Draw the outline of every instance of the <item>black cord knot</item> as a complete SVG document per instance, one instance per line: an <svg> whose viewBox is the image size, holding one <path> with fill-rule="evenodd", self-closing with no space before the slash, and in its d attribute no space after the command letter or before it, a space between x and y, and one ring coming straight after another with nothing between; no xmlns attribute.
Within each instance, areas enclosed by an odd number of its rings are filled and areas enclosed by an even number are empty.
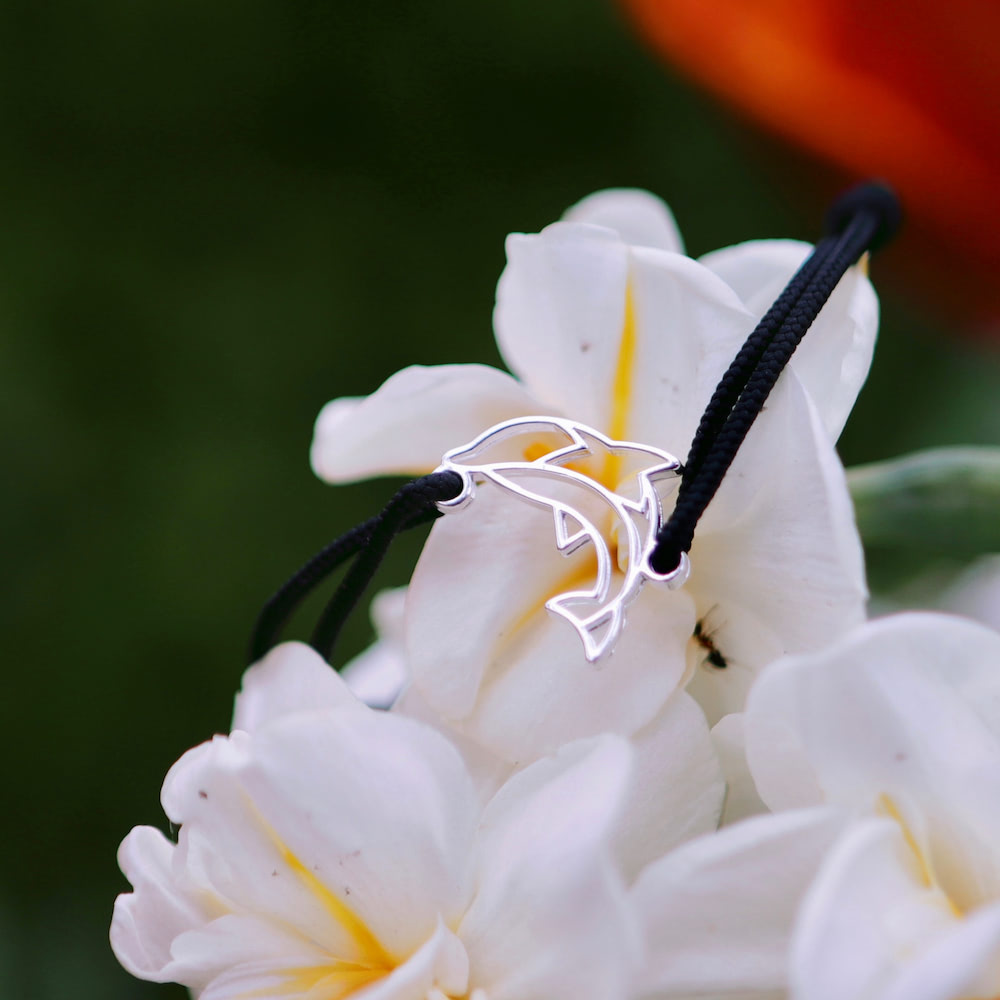
<svg viewBox="0 0 1000 1000"><path fill-rule="evenodd" d="M675 571L680 565L683 553L689 549L692 541L678 538L677 533L673 526L667 525L658 536L656 546L650 554L648 561L651 569L659 575L664 576Z"/></svg>
<svg viewBox="0 0 1000 1000"><path fill-rule="evenodd" d="M836 199L827 212L824 222L824 233L830 236L840 236L859 216L866 215L875 223L873 234L868 241L868 249L874 252L894 238L900 227L903 214L900 201L890 186L880 181L870 181L850 187Z"/></svg>
<svg viewBox="0 0 1000 1000"><path fill-rule="evenodd" d="M461 493L464 483L461 475L451 470L443 470L420 477L406 484L398 491L393 500L399 502L401 506L414 512L422 511L437 503L453 500Z"/></svg>

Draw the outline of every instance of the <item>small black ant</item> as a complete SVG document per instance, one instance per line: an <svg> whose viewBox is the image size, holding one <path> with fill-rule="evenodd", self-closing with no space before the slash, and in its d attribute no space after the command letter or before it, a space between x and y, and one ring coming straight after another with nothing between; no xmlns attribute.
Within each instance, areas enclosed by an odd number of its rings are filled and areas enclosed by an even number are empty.
<svg viewBox="0 0 1000 1000"><path fill-rule="evenodd" d="M722 669L728 667L728 662L716 646L712 638L703 627L703 620L698 620L694 626L693 636L699 645L707 651L706 661L714 667Z"/></svg>

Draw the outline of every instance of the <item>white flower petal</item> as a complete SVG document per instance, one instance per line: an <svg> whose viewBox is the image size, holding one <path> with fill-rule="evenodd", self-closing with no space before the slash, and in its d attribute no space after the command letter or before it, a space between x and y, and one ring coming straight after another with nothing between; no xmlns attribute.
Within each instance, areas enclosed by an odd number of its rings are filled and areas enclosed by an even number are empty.
<svg viewBox="0 0 1000 1000"><path fill-rule="evenodd" d="M404 612L407 588L396 588L378 593L371 602L371 617L378 638L371 646L348 663L340 671L341 677L355 696L371 707L387 708L394 703L409 679L404 643Z"/></svg>
<svg viewBox="0 0 1000 1000"><path fill-rule="evenodd" d="M242 687L235 700L233 729L250 732L289 713L330 708L362 708L331 666L312 648L300 642L286 642L277 646L244 673Z"/></svg>
<svg viewBox="0 0 1000 1000"><path fill-rule="evenodd" d="M480 826L481 863L485 869L493 869L497 879L506 880L502 864L489 864L490 859L507 859L534 866L539 862L534 856L536 849L559 852L561 842L571 851L603 849L609 845L622 820L634 763L634 753L627 740L608 734L563 745L555 754L540 759L516 774L501 787L486 806Z"/></svg>
<svg viewBox="0 0 1000 1000"><path fill-rule="evenodd" d="M650 721L677 686L685 670L684 645L693 625L691 603L686 593L649 585L627 609L628 623L613 654L597 666L586 663L581 640L572 625L543 607L549 597L593 583L591 556L584 550L567 560L556 549L551 515L493 490L482 489L470 509L436 523L412 579L407 606L407 648L415 686L431 708L474 740L513 763L530 761L571 740L606 731L630 734Z"/></svg>
<svg viewBox="0 0 1000 1000"><path fill-rule="evenodd" d="M409 954L432 935L439 914L450 920L462 912L468 890L467 867L477 809L476 796L457 752L440 736L419 723L362 709L319 712L285 717L259 730L252 739L239 732L190 752L169 772L162 797L167 814L182 825L180 843L184 863L236 909L266 915L311 937L332 954L347 958L372 947L371 936L390 954Z"/></svg>
<svg viewBox="0 0 1000 1000"><path fill-rule="evenodd" d="M968 915L941 934L911 962L905 966L878 1000L949 1000L961 996L1000 996L1000 902Z"/></svg>
<svg viewBox="0 0 1000 1000"><path fill-rule="evenodd" d="M315 474L328 482L335 483L388 474L419 475L429 473L438 466L445 451L466 443L496 423L527 414L550 415L554 410L535 400L510 375L485 365L412 366L395 373L372 396L335 399L325 406L317 419L310 455Z"/></svg>
<svg viewBox="0 0 1000 1000"><path fill-rule="evenodd" d="M686 844L646 868L630 894L646 932L647 952L640 993L677 995L736 994L782 990L786 983L787 950L798 906L823 857L842 827L843 817L831 810L821 808L752 818Z"/></svg>
<svg viewBox="0 0 1000 1000"><path fill-rule="evenodd" d="M351 692L368 706L377 709L385 709L392 706L405 686L408 678L408 671L403 647L397 643L380 638L347 664L340 673Z"/></svg>
<svg viewBox="0 0 1000 1000"><path fill-rule="evenodd" d="M965 908L980 900L1000 898L1000 854L996 849L996 832L1000 824L1000 636L982 625L943 615L925 613L894 616L867 624L822 652L777 663L760 680L751 695L746 716L747 750L751 769L763 799L775 810L825 799L867 808L886 795L911 822L916 815L924 818L935 873L958 906Z"/></svg>
<svg viewBox="0 0 1000 1000"><path fill-rule="evenodd" d="M804 1000L842 1000L846 997L868 1000L879 998L898 970L918 956L957 919L941 890L925 885L918 860L898 824L890 820L868 820L853 825L831 851L804 900L792 944L790 967L791 992Z"/></svg>
<svg viewBox="0 0 1000 1000"><path fill-rule="evenodd" d="M435 710L450 720L462 719L472 711L484 673L494 656L493 646L510 641L510 632L531 616L545 616L544 601L552 594L559 592L563 583L587 565L580 556L565 560L557 550L551 517L495 490L481 489L469 509L443 518L434 525L414 572L408 593L406 644L415 683Z"/></svg>
<svg viewBox="0 0 1000 1000"><path fill-rule="evenodd" d="M326 997L347 995L363 990L366 1000L424 1000L435 987L448 995L464 995L468 984L468 958L460 941L440 920L432 937L391 971L376 967L370 970L340 962L304 938L287 933L275 925L255 917L227 916L196 932L190 932L179 939L175 949L181 961L190 966L217 969L198 1000L241 1000L253 996L272 996L290 1000L319 1000Z"/></svg>
<svg viewBox="0 0 1000 1000"><path fill-rule="evenodd" d="M562 619L547 614L516 654L512 651L506 663L495 660L474 712L463 721L462 730L511 762L530 760L567 742L607 731L628 735L645 726L680 684L684 672L683 642L694 620L688 595L649 587L629 606L627 625L613 653L597 665L585 662L579 637Z"/></svg>
<svg viewBox="0 0 1000 1000"><path fill-rule="evenodd" d="M742 710L746 692L756 672L777 655L820 648L864 620L867 593L862 550L843 469L809 399L792 372L784 372L761 415L754 424L719 491L699 524L691 554L690 587L703 614L711 616L715 644L731 665L723 671L706 666L690 688L713 724L722 715Z"/></svg>
<svg viewBox="0 0 1000 1000"><path fill-rule="evenodd" d="M735 713L724 716L712 729L711 735L726 781L725 805L720 825L730 825L742 819L767 812L767 808L760 799L746 759L745 738L743 725L744 717L742 713Z"/></svg>
<svg viewBox="0 0 1000 1000"><path fill-rule="evenodd" d="M814 401L832 441L839 436L870 369L879 319L879 304L871 283L858 267L854 267L842 278L793 356L791 365ZM751 313L758 319L764 315L811 251L811 245L791 240L757 240L722 249L704 256L699 260L734 289Z"/></svg>
<svg viewBox="0 0 1000 1000"><path fill-rule="evenodd" d="M630 752L626 742L609 736L564 747L556 757L539 761L510 780L487 807L481 827L480 876L478 892L458 931L470 954L473 987L482 988L491 1000L518 1000L529 997L575 1000L610 1000L627 997L637 953L636 929L626 904L624 886L611 865L610 839L619 821L629 778Z"/></svg>
<svg viewBox="0 0 1000 1000"><path fill-rule="evenodd" d="M512 235L507 242L508 263L498 285L494 322L499 346L509 366L535 395L578 420L620 440L632 440L661 447L683 458L710 393L755 322L732 291L709 270L679 254L642 246L630 249L608 229L558 222L537 235Z"/></svg>
<svg viewBox="0 0 1000 1000"><path fill-rule="evenodd" d="M725 791L719 764L703 714L691 697L677 691L651 722L637 731L629 740L635 758L623 813L626 819L617 829L614 846L618 864L627 881L631 881L643 866L683 842L716 828ZM416 689L411 686L392 710L439 728L460 751L479 791L489 799L510 777L514 766L449 726L426 705ZM527 756L521 761L522 767L533 763Z"/></svg>
<svg viewBox="0 0 1000 1000"><path fill-rule="evenodd" d="M646 248L634 248L630 258L630 289L635 331L634 345L622 386L614 397L624 438L656 444L684 459L702 414L721 377L753 327L754 320L730 289L710 271L684 256Z"/></svg>
<svg viewBox="0 0 1000 1000"><path fill-rule="evenodd" d="M478 794L481 803L485 805L514 772L515 766L472 740L450 724L426 703L415 686L411 682L392 706L392 712L420 721L442 733L461 755Z"/></svg>
<svg viewBox="0 0 1000 1000"><path fill-rule="evenodd" d="M718 824L725 792L723 776L704 715L694 700L684 692L677 692L667 703L654 720L631 737L635 762L624 811L627 818L617 836L616 851L626 879L630 881L650 862L686 841L715 829Z"/></svg>
<svg viewBox="0 0 1000 1000"><path fill-rule="evenodd" d="M697 540L697 572L692 563L692 578L688 584L696 603L696 611L702 634L712 645L714 652L722 656L726 666L720 667L713 662L712 653L694 637L687 646L688 678L686 689L702 708L711 727L723 717L741 712L754 679L762 668L782 653L781 621L764 609L764 616L755 608L746 608L732 598L720 600L726 593L719 594L713 587L716 576L711 576L699 587L705 561L711 571L713 555L717 566L722 544L714 545L711 539ZM785 580L771 581L780 591ZM739 562L731 571L738 573Z"/></svg>
<svg viewBox="0 0 1000 1000"><path fill-rule="evenodd" d="M172 951L173 941L187 928L204 923L217 915L207 894L197 885L186 885L175 878L172 866L175 847L154 827L135 827L121 844L118 854L119 866L134 888L132 893L122 894L116 899L110 935L112 949L121 964L133 975L155 982L175 981L177 972Z"/></svg>
<svg viewBox="0 0 1000 1000"><path fill-rule="evenodd" d="M613 382L621 338L628 271L628 248L611 230L568 223L555 223L536 235L511 234L506 240L507 266L499 279L494 320L498 345L509 368L521 378L531 393L580 422L600 430L609 429Z"/></svg>
<svg viewBox="0 0 1000 1000"><path fill-rule="evenodd" d="M465 996L468 990L469 968L468 956L460 940L440 921L434 935L422 948L384 979L369 987L364 994L364 1000L427 1000L434 995L432 989L448 997ZM309 1000L321 1000L317 997Z"/></svg>
<svg viewBox="0 0 1000 1000"><path fill-rule="evenodd" d="M684 253L683 241L672 212L661 199L645 190L630 188L617 188L598 191L584 198L564 213L564 221L602 226L615 231L625 243L656 248L678 253Z"/></svg>
<svg viewBox="0 0 1000 1000"><path fill-rule="evenodd" d="M172 952L175 958L172 979L203 991L198 998L240 997L237 985L247 991L269 987L282 996L305 996L308 986L295 990L296 982L308 983L331 963L331 957L305 936L264 917L247 914L227 914L207 924L180 934L173 943Z"/></svg>
<svg viewBox="0 0 1000 1000"><path fill-rule="evenodd" d="M303 968L288 965L281 957L275 959L250 961L225 969L202 991L198 993L197 1000L245 1000L252 997L279 997L283 1000L313 1000L311 994L314 967L308 966Z"/></svg>

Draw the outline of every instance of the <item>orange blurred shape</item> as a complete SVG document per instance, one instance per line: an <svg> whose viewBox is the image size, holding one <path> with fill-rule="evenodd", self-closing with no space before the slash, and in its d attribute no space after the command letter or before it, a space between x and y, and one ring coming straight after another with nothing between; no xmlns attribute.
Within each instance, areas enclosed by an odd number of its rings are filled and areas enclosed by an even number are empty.
<svg viewBox="0 0 1000 1000"><path fill-rule="evenodd" d="M905 240L923 261L923 281L957 279L968 304L978 308L980 321L1000 322L1000 38L1000 0L674 0L622 0L651 42L684 72L775 131L855 177L879 176L891 182L900 193L912 231Z"/></svg>

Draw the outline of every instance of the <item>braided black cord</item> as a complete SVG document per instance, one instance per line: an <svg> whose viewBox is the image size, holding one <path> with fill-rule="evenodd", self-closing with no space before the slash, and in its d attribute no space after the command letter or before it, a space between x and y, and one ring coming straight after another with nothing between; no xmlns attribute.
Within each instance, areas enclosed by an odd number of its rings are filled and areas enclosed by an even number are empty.
<svg viewBox="0 0 1000 1000"><path fill-rule="evenodd" d="M766 349L806 287L838 241L834 237L825 237L814 249L748 337L720 380L701 418L684 464L685 479L681 483L681 489L695 477L707 453L714 445L716 438Z"/></svg>
<svg viewBox="0 0 1000 1000"><path fill-rule="evenodd" d="M891 192L881 186L867 185L852 190L836 203L828 219L828 227L840 232L838 236L824 238L749 338L747 357L757 356L756 363L749 367L742 350L720 383L702 419L692 449L694 464L689 456L674 512L659 534L649 563L657 572L666 573L677 567L682 553L689 551L697 522L713 498L745 438L785 366L841 278L865 250L880 245L893 234L899 222L899 206ZM786 298L794 301L783 320L769 338L758 335L762 328L770 329L777 306Z"/></svg>
<svg viewBox="0 0 1000 1000"><path fill-rule="evenodd" d="M454 472L446 471L425 476L406 484L397 492L378 516L365 545L348 571L322 614L309 644L328 660L344 624L373 577L396 534L404 530L432 521L441 515L435 503L455 498L462 489L463 481L460 475Z"/></svg>
<svg viewBox="0 0 1000 1000"><path fill-rule="evenodd" d="M360 586L365 587L385 552L392 535L435 519L440 514L433 506L434 501L452 499L461 490L461 477L449 472L429 475L405 485L389 503L382 513L361 523L333 541L309 560L268 600L257 619L250 644L250 662L256 662L276 644L283 628L301 602L337 568L350 558L364 552L377 532L382 531L388 511L400 509L403 515L394 520L395 527L386 541L381 554ZM357 579L353 566L347 577ZM401 494L405 500L396 503ZM328 606L323 618L331 611ZM354 602L361 596L359 591ZM343 590L343 583L337 594Z"/></svg>
<svg viewBox="0 0 1000 1000"><path fill-rule="evenodd" d="M340 565L363 548L377 522L378 517L372 517L335 539L309 560L270 597L259 614L252 635L249 654L251 664L261 658L275 643L286 623L300 603L331 573Z"/></svg>

